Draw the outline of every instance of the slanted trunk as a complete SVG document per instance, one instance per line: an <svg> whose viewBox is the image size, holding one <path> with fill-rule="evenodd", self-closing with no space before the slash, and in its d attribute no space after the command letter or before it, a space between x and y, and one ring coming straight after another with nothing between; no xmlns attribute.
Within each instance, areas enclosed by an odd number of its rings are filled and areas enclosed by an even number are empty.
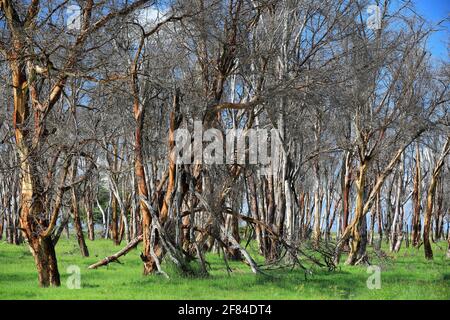
<svg viewBox="0 0 450 320"><path fill-rule="evenodd" d="M126 221L123 217L123 208L124 207L120 206L119 227L119 245L122 241L125 233L125 221Z"/></svg>
<svg viewBox="0 0 450 320"><path fill-rule="evenodd" d="M122 249L116 253L101 260L89 266L88 269L95 269L101 266L103 266L107 265L111 262L117 262L120 257L125 255L130 251L135 248L142 240L142 235L139 236L133 239L127 244L125 248Z"/></svg>
<svg viewBox="0 0 450 320"><path fill-rule="evenodd" d="M328 227L327 231L328 241L331 241L332 239L331 232L335 221L337 216L340 209L340 203L341 199L339 199L334 201L333 210L333 211ZM340 227L338 223L337 226L337 230L340 230Z"/></svg>
<svg viewBox="0 0 450 320"><path fill-rule="evenodd" d="M69 213L65 214L63 213L62 215L63 217L58 228L54 234L52 238L53 243L56 247L56 245L58 242L63 231L67 229L68 227L69 222L70 218L70 214Z"/></svg>
<svg viewBox="0 0 450 320"><path fill-rule="evenodd" d="M235 240L239 243L240 243L239 225L239 221L237 217L234 215L228 215L226 221L226 229L228 233L232 235ZM227 252L228 256L231 260L235 260L237 261L242 260L242 256L240 250L236 247L232 246L234 247L228 249Z"/></svg>

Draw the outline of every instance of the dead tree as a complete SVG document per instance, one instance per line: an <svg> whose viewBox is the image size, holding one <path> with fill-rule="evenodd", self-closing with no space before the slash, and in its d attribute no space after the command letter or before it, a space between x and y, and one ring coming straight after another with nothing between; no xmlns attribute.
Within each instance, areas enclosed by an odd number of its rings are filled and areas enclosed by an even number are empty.
<svg viewBox="0 0 450 320"><path fill-rule="evenodd" d="M444 145L443 146L441 153L434 166L432 173L427 191L426 210L425 212L423 238L424 244L425 258L429 260L433 260L433 253L430 241L431 223L431 219L433 211L434 200L437 182L446 157L450 151L450 136L448 136Z"/></svg>

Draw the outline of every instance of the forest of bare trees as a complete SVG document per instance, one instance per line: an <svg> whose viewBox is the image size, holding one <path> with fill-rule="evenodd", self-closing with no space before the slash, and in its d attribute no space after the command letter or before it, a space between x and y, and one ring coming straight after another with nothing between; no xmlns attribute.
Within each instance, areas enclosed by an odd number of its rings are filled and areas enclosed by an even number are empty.
<svg viewBox="0 0 450 320"><path fill-rule="evenodd" d="M448 241L447 257L450 258L450 160L450 123L449 102L450 64L433 57L425 46L434 28L416 13L410 1L316 0L92 0L78 1L0 0L0 236L13 246L26 242L33 256L40 286L59 286L61 281L56 248L58 240L70 234L77 238L81 256L90 256L88 240L107 239L116 245L118 251L90 266L91 270L111 263L138 246L144 274L166 274L163 261L169 261L185 274L208 274L208 251L221 254L226 269L230 260L241 261L257 274L274 265L294 266L306 270L312 266L334 270L340 262L350 265L371 264L370 246L378 250L385 241L392 253L415 246L426 259L433 259L432 242ZM240 136L245 162L231 154L232 161L210 163L200 156L216 139L223 140L231 131ZM255 130L278 133L268 143L277 138L281 152L267 164L249 161L255 146L244 139ZM195 133L198 125L204 132L216 132L216 137L192 134L192 158L184 162L178 161L177 131ZM247 244L253 240L265 262L259 264ZM375 4L379 10L368 14L367 7Z"/></svg>

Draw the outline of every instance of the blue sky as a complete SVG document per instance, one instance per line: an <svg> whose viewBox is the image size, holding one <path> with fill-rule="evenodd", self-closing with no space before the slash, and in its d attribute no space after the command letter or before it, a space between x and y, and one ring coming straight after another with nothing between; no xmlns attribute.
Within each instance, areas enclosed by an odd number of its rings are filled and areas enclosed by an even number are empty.
<svg viewBox="0 0 450 320"><path fill-rule="evenodd" d="M450 13L450 0L413 0L418 13L422 15L429 21L435 24L440 21L444 19L449 17ZM440 29L445 29L437 32L430 37L428 47L434 57L447 60L449 59L449 54L447 44L450 43L450 22L447 21Z"/></svg>

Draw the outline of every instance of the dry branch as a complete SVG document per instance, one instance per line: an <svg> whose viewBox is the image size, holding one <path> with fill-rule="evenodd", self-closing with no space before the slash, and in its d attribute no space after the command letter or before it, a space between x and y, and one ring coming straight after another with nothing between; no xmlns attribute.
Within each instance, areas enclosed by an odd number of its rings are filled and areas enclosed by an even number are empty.
<svg viewBox="0 0 450 320"><path fill-rule="evenodd" d="M120 257L127 254L130 251L136 247L142 240L142 235L141 235L136 238L132 240L122 249L116 253L110 256L106 257L98 262L93 264L88 267L88 269L95 269L99 267L107 265L111 262L117 262Z"/></svg>

